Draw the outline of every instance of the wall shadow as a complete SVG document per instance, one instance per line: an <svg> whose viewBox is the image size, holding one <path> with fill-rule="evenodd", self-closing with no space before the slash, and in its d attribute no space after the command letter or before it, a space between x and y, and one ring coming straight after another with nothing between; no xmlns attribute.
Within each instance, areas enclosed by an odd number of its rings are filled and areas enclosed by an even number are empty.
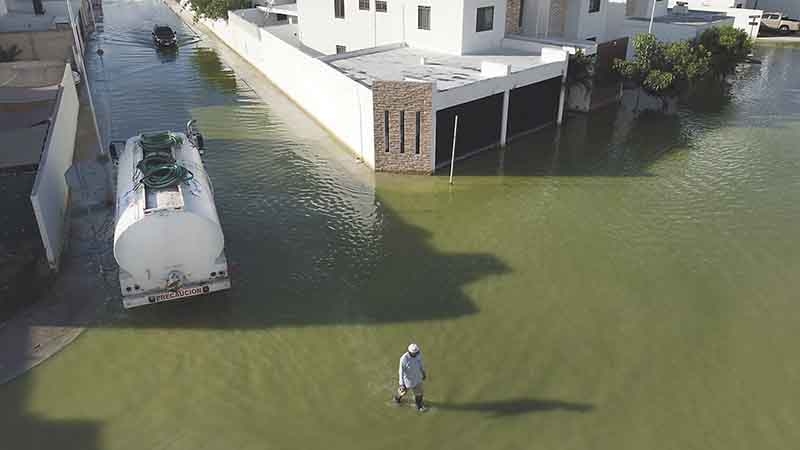
<svg viewBox="0 0 800 450"><path fill-rule="evenodd" d="M593 404L571 402L549 399L540 399L522 398L496 401L464 403L431 402L431 406L442 410L473 412L479 412L489 414L493 417L502 417L532 413L542 413L562 411L566 412L583 413L593 412L594 408Z"/></svg>
<svg viewBox="0 0 800 450"><path fill-rule="evenodd" d="M2 387L3 391L3 406L0 410L0 428L9 432L2 433L2 448L10 450L37 450L53 448L90 450L99 450L103 448L100 441L101 426L99 422L87 420L59 420L47 419L27 413L26 400L33 382L30 377L23 377Z"/></svg>

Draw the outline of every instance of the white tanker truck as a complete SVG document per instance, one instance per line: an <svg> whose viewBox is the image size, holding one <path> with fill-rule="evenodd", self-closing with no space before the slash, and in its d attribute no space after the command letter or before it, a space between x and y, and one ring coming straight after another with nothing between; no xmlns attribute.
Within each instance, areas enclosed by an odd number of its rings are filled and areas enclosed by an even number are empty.
<svg viewBox="0 0 800 450"><path fill-rule="evenodd" d="M114 243L114 255L119 267L119 278L123 304L127 308L196 296L230 288L230 281L224 247L224 238L214 201L213 187L201 161L202 135L194 128L194 120L187 124L186 133L171 132L143 133L128 139L123 146L121 142L112 143L111 149L112 157L118 162Z"/></svg>

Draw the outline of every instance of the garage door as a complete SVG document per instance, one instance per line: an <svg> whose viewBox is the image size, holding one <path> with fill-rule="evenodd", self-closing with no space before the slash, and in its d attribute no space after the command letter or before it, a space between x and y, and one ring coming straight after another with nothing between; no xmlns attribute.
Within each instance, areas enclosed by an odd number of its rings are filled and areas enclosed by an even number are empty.
<svg viewBox="0 0 800 450"><path fill-rule="evenodd" d="M517 135L556 121L557 117L561 83L561 76L515 89L510 92L509 104L508 131L507 135L509 139Z"/></svg>
<svg viewBox="0 0 800 450"><path fill-rule="evenodd" d="M456 158L499 143L502 119L503 94L501 93L438 111L436 118L436 166L449 163L451 157L453 132L455 117L458 114L458 129L456 143Z"/></svg>

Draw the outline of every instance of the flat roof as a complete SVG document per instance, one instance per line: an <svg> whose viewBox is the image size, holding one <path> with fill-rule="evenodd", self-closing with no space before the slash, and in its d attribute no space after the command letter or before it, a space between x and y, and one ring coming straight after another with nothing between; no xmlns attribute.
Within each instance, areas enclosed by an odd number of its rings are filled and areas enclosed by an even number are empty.
<svg viewBox="0 0 800 450"><path fill-rule="evenodd" d="M730 20L734 19L725 14L711 11L704 11L690 10L684 14L675 14L670 11L667 15L653 17L654 23L664 23L677 25L700 26L711 24L717 22ZM649 22L650 18L634 17L628 17L627 20L645 21Z"/></svg>
<svg viewBox="0 0 800 450"><path fill-rule="evenodd" d="M48 123L30 127L13 129L4 131L0 130L0 142L4 143L0 152L0 169L23 166L35 166L39 164L44 143L46 139L49 127Z"/></svg>
<svg viewBox="0 0 800 450"><path fill-rule="evenodd" d="M540 55L513 49L499 48L477 54L461 55L451 55L407 47L396 47L372 52L356 51L350 56L344 53L327 61L351 78L371 87L375 80L403 81L408 80L434 82L440 91L467 85L488 78L481 71L481 62L509 64L511 73L523 71L542 65L549 64ZM425 58L425 63L420 62Z"/></svg>
<svg viewBox="0 0 800 450"><path fill-rule="evenodd" d="M46 140L58 92L58 85L46 88L0 88L0 143L0 170L23 166L38 166L41 156L42 149Z"/></svg>
<svg viewBox="0 0 800 450"><path fill-rule="evenodd" d="M66 5L63 1L43 1L43 7L46 13L42 15L34 15L32 2L25 0L7 0L8 15L0 16L0 32L48 31L57 29L57 24L69 24L68 12ZM77 15L80 7L80 0L71 0L71 5L73 10L73 14Z"/></svg>

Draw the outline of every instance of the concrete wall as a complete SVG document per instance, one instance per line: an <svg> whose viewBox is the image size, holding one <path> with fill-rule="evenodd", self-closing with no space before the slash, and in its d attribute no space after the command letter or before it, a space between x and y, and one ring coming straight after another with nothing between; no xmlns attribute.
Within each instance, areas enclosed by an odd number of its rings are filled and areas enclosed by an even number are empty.
<svg viewBox="0 0 800 450"><path fill-rule="evenodd" d="M403 41L402 12L404 2L387 0L387 13L375 12L375 0L370 0L370 11L362 11L358 9L358 0L344 0L345 16L342 20L334 17L334 0L298 0L297 5L299 18L300 38L305 45L325 54L335 54L337 45L343 45L349 51L388 44Z"/></svg>
<svg viewBox="0 0 800 450"><path fill-rule="evenodd" d="M72 61L73 57L72 47L73 43L73 38L69 27L63 30L42 31L34 32L16 32L0 33L0 46L7 48L12 45L16 45L22 52L17 58L17 60L56 60L64 62L68 61Z"/></svg>
<svg viewBox="0 0 800 450"><path fill-rule="evenodd" d="M463 36L462 53L472 53L487 49L499 47L505 35L506 19L506 0L462 0L463 4ZM493 26L492 30L480 32L476 32L477 12L479 7L494 7L494 13Z"/></svg>
<svg viewBox="0 0 800 450"><path fill-rule="evenodd" d="M63 72L57 108L51 121L49 133L45 144L31 196L31 200L48 261L52 269L57 268L65 240L65 224L69 194L69 190L65 176L66 172L72 164L77 126L79 102L71 72L71 67L67 64Z"/></svg>
<svg viewBox="0 0 800 450"><path fill-rule="evenodd" d="M264 28L260 28L241 18L240 11L229 13L229 20L202 21L208 28L246 60L267 76L274 84L363 160L369 166L374 168L373 110L372 93L370 89L349 78L321 60L311 57L271 34Z"/></svg>
<svg viewBox="0 0 800 450"><path fill-rule="evenodd" d="M594 37L599 42L607 41L606 34L607 17L609 12L609 7L608 0L601 0L600 10L593 13L589 13L589 0L580 0L578 9L579 13L577 34L575 38L580 40Z"/></svg>
<svg viewBox="0 0 800 450"><path fill-rule="evenodd" d="M649 18L651 15L653 4L655 1L655 17L663 16L667 14L668 4L668 0L628 0L628 16L633 17L644 17Z"/></svg>
<svg viewBox="0 0 800 450"><path fill-rule="evenodd" d="M412 47L452 54L461 54L463 50L463 1L453 0L420 0L418 1L408 1L405 10L405 34L402 41L395 42L405 42ZM418 30L417 5L431 6L431 30Z"/></svg>
<svg viewBox="0 0 800 450"><path fill-rule="evenodd" d="M433 85L429 83L386 81L376 81L373 86L374 106L375 168L379 171L386 171L428 174L433 171L435 158L433 136L434 116L432 100L433 94ZM416 113L420 113L420 153L416 154ZM400 117L402 113L404 118L404 145L401 153L401 136ZM387 111L389 116L388 129L388 148L386 137L385 118Z"/></svg>
<svg viewBox="0 0 800 450"><path fill-rule="evenodd" d="M13 87L37 87L52 86L60 83L63 77L64 67L64 61L17 61L8 63L0 63L0 86Z"/></svg>

